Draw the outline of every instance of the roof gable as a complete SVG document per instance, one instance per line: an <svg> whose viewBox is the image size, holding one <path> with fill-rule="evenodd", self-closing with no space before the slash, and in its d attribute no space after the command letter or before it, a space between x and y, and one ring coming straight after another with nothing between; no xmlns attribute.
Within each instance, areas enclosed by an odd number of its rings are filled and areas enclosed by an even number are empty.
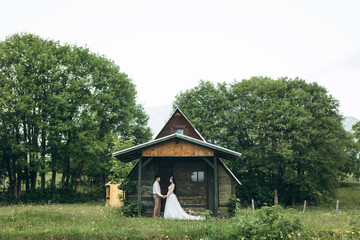
<svg viewBox="0 0 360 240"><path fill-rule="evenodd" d="M234 160L241 156L241 153L224 148L204 141L200 140L184 135L176 134L177 133L170 135L157 139L135 146L113 153L112 155L120 160L120 161L127 162L138 159L144 149L175 139L181 140L200 146L213 150L219 157L223 157L229 160Z"/></svg>
<svg viewBox="0 0 360 240"><path fill-rule="evenodd" d="M165 125L159 133L155 138L156 139L164 137L176 133L177 128L178 129L182 129L183 133L183 135L191 137L205 142L205 140L192 124L186 117L183 113L179 108L177 108L172 115Z"/></svg>
<svg viewBox="0 0 360 240"><path fill-rule="evenodd" d="M143 149L142 154L143 157L151 157L164 156L177 157L181 156L185 157L198 156L196 157L205 156L214 156L214 150L206 147L202 146L183 140L174 138L174 139L156 144Z"/></svg>

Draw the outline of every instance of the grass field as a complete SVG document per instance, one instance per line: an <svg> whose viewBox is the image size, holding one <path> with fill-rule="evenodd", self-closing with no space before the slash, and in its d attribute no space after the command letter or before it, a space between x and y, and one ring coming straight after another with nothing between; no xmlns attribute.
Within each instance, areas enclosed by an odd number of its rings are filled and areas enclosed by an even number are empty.
<svg viewBox="0 0 360 240"><path fill-rule="evenodd" d="M250 208L240 209L238 217L229 219L220 219L201 221L183 221L145 218L128 218L121 216L116 208L104 207L104 203L89 203L87 204L76 204L24 205L0 207L0 239L224 239L224 236L230 236L237 226L236 222L241 220L242 216L254 215ZM303 227L301 231L292 234L286 237L292 239L360 239L360 183L348 182L341 185L336 198L340 200L340 211L335 217L335 201L333 206L313 207L309 206L303 215L301 208L285 210L283 215L291 218L298 217Z"/></svg>

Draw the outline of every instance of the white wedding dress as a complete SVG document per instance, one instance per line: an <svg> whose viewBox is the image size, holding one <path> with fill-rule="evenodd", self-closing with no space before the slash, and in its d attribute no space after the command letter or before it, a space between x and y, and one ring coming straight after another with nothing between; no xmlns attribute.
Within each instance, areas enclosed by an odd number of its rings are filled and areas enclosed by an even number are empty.
<svg viewBox="0 0 360 240"><path fill-rule="evenodd" d="M174 219L193 220L201 220L204 218L200 216L193 216L186 213L182 208L175 194L173 193L171 193L166 199L166 201L164 213L164 218L167 219ZM168 193L170 192L171 186L171 184L168 188Z"/></svg>

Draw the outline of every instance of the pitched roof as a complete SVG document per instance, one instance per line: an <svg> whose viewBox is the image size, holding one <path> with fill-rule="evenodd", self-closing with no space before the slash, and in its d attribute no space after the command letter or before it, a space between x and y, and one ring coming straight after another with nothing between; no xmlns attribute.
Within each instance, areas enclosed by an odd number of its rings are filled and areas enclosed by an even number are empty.
<svg viewBox="0 0 360 240"><path fill-rule="evenodd" d="M227 166L222 160L223 159L219 158L219 163L224 167L225 171L229 173L232 178L234 179L237 184L242 185L240 181L237 178L231 171ZM120 184L121 187L125 181L125 179L126 179L132 174L135 169L137 169L139 161L140 160L136 161L136 162L131 170L128 174Z"/></svg>
<svg viewBox="0 0 360 240"><path fill-rule="evenodd" d="M181 140L200 146L213 150L215 154L219 157L219 162L224 168L233 178L237 183L241 185L240 181L235 176L221 159L222 158L229 160L234 160L241 156L241 153L228 149L206 142L205 140L197 130L181 111L181 110L177 108L172 115L163 128L159 133L154 140L135 146L113 153L112 155L121 161L128 162L137 159L141 156L143 150L149 147L169 141L176 139L177 140ZM187 129L183 134L173 133L173 130L179 126L179 122L182 125L180 126ZM133 168L125 179L133 172L139 162L137 161Z"/></svg>
<svg viewBox="0 0 360 240"><path fill-rule="evenodd" d="M214 150L218 156L230 160L234 160L241 156L241 153L221 147L207 142L190 137L185 135L175 133L170 135L160 138L135 146L116 152L112 154L115 157L121 161L128 162L139 158L142 150L151 146L168 141L174 139L178 139L182 140L210 149Z"/></svg>
<svg viewBox="0 0 360 240"><path fill-rule="evenodd" d="M180 120L182 122L190 128L188 131L188 133L184 133L184 134L189 136L206 142L205 140L202 136L189 120L179 108L177 108L171 116L167 122L155 138L156 139L172 134L174 132L169 133L169 131L173 126L175 124L173 123ZM181 118L178 120L177 119L177 118ZM191 131L191 136L190 134Z"/></svg>

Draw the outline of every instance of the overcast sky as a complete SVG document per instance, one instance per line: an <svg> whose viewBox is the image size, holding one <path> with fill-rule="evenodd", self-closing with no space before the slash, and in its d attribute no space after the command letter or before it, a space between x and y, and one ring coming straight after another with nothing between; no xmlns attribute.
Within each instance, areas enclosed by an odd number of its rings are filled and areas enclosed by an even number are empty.
<svg viewBox="0 0 360 240"><path fill-rule="evenodd" d="M41 37L89 47L91 51L104 55L113 60L133 79L138 91L138 101L148 107L171 104L179 91L195 87L200 79L218 82L246 79L252 76L287 77L299 77L309 82L315 81L327 88L330 93L340 101L340 110L342 114L360 119L360 31L360 1L340 0L258 1L225 0L213 1L208 0L176 1L167 0L161 1L150 0L138 1L134 0L122 1L77 1L73 0L51 1L32 1L0 0L0 40L4 40L6 36L20 32L34 33Z"/></svg>

